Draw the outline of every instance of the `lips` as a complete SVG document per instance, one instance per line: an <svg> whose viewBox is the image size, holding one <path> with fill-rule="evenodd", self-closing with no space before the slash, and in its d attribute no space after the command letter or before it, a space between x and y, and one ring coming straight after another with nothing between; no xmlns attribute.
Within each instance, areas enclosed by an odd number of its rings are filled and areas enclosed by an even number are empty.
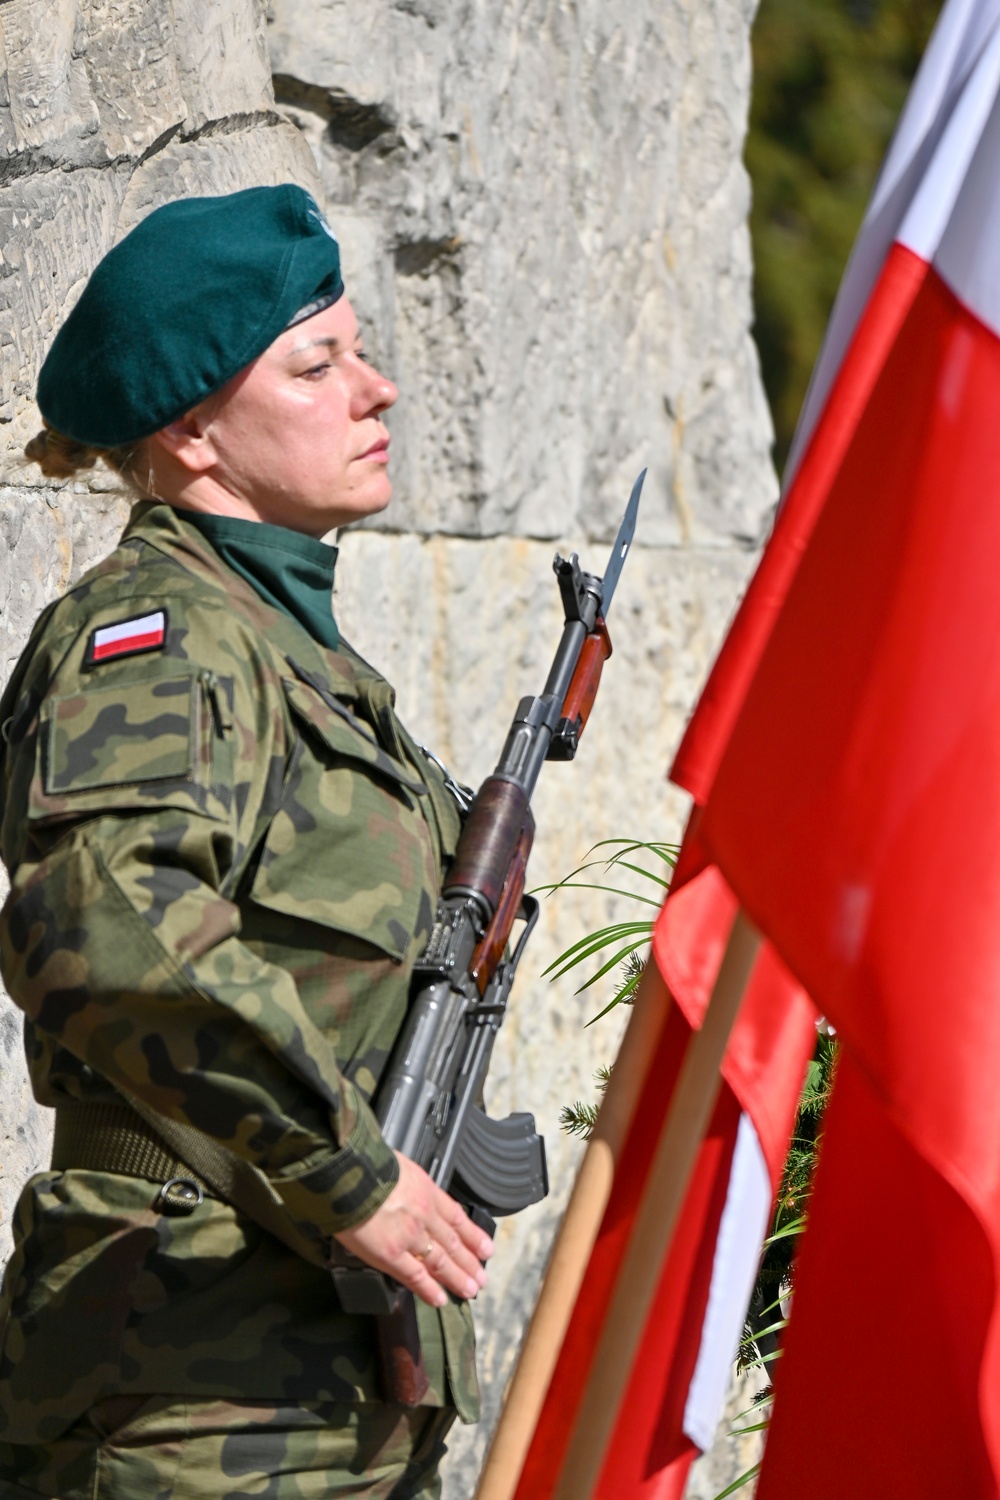
<svg viewBox="0 0 1000 1500"><path fill-rule="evenodd" d="M379 439L366 450L362 454L358 455L358 459L371 459L377 461L387 462L388 458L389 438L388 436Z"/></svg>

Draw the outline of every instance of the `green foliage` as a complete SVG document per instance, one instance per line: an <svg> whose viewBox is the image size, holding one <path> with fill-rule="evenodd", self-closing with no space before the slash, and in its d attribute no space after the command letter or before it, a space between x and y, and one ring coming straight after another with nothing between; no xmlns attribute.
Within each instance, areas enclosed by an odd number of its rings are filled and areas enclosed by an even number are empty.
<svg viewBox="0 0 1000 1500"><path fill-rule="evenodd" d="M589 1139L595 1125L600 1104L577 1100L573 1105L563 1107L560 1116L560 1126L564 1132L580 1136L585 1139ZM595 1074L594 1079L598 1094L602 1095L606 1091L611 1074L611 1068L602 1065Z"/></svg>
<svg viewBox="0 0 1000 1500"><path fill-rule="evenodd" d="M725 1489L715 1496L713 1500L726 1500L730 1496L750 1482L760 1471L762 1466L759 1462L742 1474ZM752 1428L747 1430L757 1430Z"/></svg>
<svg viewBox="0 0 1000 1500"><path fill-rule="evenodd" d="M938 12L938 0L762 0L753 33L754 80L746 160L753 186L751 225L755 266L755 334L776 431L775 460L782 468L844 266L903 101Z"/></svg>
<svg viewBox="0 0 1000 1500"><path fill-rule="evenodd" d="M533 895L543 891L548 895L563 889L596 890L625 898L649 909L649 915L610 924L586 935L560 954L542 973L556 979L610 947L617 949L574 993L581 994L617 966L621 966L621 978L612 1000L586 1024L590 1025L621 1003L630 1003L641 976L643 965L639 952L650 939L654 920L662 905L680 847L666 842L617 839L606 839L593 846L589 854L610 848L616 849L610 856L587 860L563 880L535 888ZM580 881L576 877L598 867L622 876L627 872L636 877L640 886L639 891L601 880ZM651 884L656 895L646 894Z"/></svg>
<svg viewBox="0 0 1000 1500"><path fill-rule="evenodd" d="M772 1315L780 1297L794 1283L794 1260L798 1236L804 1228L808 1201L817 1160L822 1123L831 1092L838 1044L835 1037L820 1032L814 1056L809 1065L780 1186L769 1236L765 1244L740 1357L740 1368L749 1368L760 1353L765 1333L778 1333Z"/></svg>

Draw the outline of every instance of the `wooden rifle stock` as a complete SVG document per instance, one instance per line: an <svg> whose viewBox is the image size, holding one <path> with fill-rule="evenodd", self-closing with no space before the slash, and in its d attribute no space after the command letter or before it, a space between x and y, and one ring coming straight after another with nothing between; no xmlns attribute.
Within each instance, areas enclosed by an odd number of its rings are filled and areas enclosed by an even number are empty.
<svg viewBox="0 0 1000 1500"><path fill-rule="evenodd" d="M587 723L597 692L604 663L612 653L612 644L604 619L599 615L594 629L585 640L562 707L562 719L570 723L578 737Z"/></svg>
<svg viewBox="0 0 1000 1500"><path fill-rule="evenodd" d="M484 781L468 814L444 888L444 896L468 893L478 898L492 914L498 909L512 861L528 817L528 792L508 777L494 774Z"/></svg>
<svg viewBox="0 0 1000 1500"><path fill-rule="evenodd" d="M529 809L498 905L490 923L474 954L470 968L480 994L484 994L501 960L515 921L520 910L526 878L526 868L533 841L534 821Z"/></svg>

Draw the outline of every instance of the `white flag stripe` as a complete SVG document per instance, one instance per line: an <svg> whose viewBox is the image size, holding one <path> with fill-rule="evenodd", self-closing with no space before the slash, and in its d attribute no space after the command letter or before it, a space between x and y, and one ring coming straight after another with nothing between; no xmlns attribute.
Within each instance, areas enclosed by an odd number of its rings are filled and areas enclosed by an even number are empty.
<svg viewBox="0 0 1000 1500"><path fill-rule="evenodd" d="M770 1214L772 1190L765 1158L755 1129L747 1112L741 1113L729 1182L717 1241L699 1352L685 1407L683 1431L704 1452L711 1446L723 1410Z"/></svg>
<svg viewBox="0 0 1000 1500"><path fill-rule="evenodd" d="M881 215L888 199L894 196L904 179L910 179L907 199L912 195L914 166L926 162L936 149L936 144L1000 20L1000 0L953 0L944 8L909 91L885 159L881 167L864 220L865 227Z"/></svg>
<svg viewBox="0 0 1000 1500"><path fill-rule="evenodd" d="M926 261L933 260L947 228L994 108L1000 86L1000 27L999 23L994 29L947 123L933 157L926 169L897 235L897 239Z"/></svg>
<svg viewBox="0 0 1000 1500"><path fill-rule="evenodd" d="M163 610L151 614L99 629L95 632L94 641L95 648L113 644L123 639L155 633L164 628L165 619Z"/></svg>
<svg viewBox="0 0 1000 1500"><path fill-rule="evenodd" d="M935 267L962 303L1000 337L1000 195L997 176L1000 159L1000 101L999 97L995 102L935 258Z"/></svg>
<svg viewBox="0 0 1000 1500"><path fill-rule="evenodd" d="M786 467L784 486L787 490L821 414L845 354L889 252L908 219L906 244L924 259L932 258L945 224L924 184L932 174L938 185L946 218L969 164L992 103L990 84L1000 23L1000 0L947 0L913 84L844 275L802 409ZM922 207L910 217L918 199Z"/></svg>

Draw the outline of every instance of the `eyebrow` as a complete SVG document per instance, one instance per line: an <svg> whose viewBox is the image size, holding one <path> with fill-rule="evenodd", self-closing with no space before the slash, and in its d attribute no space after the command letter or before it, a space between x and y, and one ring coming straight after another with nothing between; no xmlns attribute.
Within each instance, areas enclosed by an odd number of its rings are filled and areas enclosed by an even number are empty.
<svg viewBox="0 0 1000 1500"><path fill-rule="evenodd" d="M305 352L317 347L327 346L331 351L342 346L343 341L334 336L325 336L302 342L294 346L289 355L294 355ZM356 343L360 337L360 331L356 331L351 343Z"/></svg>

